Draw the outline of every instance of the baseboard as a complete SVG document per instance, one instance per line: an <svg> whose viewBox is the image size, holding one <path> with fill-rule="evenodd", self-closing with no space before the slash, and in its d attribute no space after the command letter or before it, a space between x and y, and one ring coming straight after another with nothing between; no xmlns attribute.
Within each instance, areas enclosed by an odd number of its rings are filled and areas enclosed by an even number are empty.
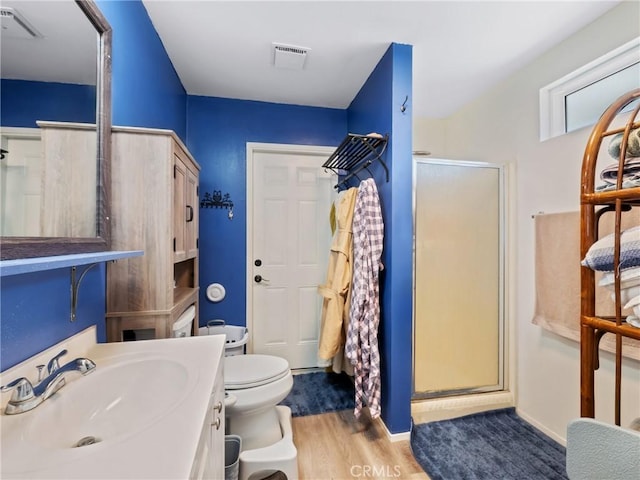
<svg viewBox="0 0 640 480"><path fill-rule="evenodd" d="M524 420L557 442L566 447L566 438L562 438L552 431L522 411L516 408L516 413Z"/></svg>
<svg viewBox="0 0 640 480"><path fill-rule="evenodd" d="M512 392L507 391L503 392L482 393L416 401L412 402L411 408L412 416L416 424L449 419L484 411L515 406L514 397Z"/></svg>
<svg viewBox="0 0 640 480"><path fill-rule="evenodd" d="M377 419L384 429L388 439L392 442L406 441L410 441L411 436L411 432L409 431L397 433L392 433L389 431L381 417Z"/></svg>

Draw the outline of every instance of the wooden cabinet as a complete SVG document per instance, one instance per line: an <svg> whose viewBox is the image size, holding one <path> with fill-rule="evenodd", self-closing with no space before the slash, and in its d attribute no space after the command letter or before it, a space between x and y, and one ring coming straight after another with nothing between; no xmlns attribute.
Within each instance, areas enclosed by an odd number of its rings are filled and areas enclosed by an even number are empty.
<svg viewBox="0 0 640 480"><path fill-rule="evenodd" d="M97 192L95 181L97 177L97 164L95 160L97 136L94 125L54 122L38 122L41 132L42 150L43 158L40 164L32 157L25 159L29 167L26 171L38 171L37 164L40 168L40 176L26 177L30 180L25 186L25 204L40 207L39 213L34 207L29 213L37 212L31 234L42 237L76 237L87 238L96 236Z"/></svg>
<svg viewBox="0 0 640 480"><path fill-rule="evenodd" d="M198 205L198 174L190 166L184 150L176 146L173 152L174 165L173 200L174 222L174 261L178 262L198 255L198 216L196 212Z"/></svg>
<svg viewBox="0 0 640 480"><path fill-rule="evenodd" d="M192 333L198 332L198 190L199 166L174 132L165 130L114 127L112 131L112 197L111 240L113 250L144 250L144 256L107 265L107 339L112 341L171 337L174 321L192 304L197 308Z"/></svg>

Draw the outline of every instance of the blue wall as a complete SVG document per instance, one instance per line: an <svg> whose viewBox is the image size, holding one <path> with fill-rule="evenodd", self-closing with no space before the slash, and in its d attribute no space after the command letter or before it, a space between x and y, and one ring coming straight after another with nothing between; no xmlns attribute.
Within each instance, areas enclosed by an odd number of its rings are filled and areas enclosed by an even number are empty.
<svg viewBox="0 0 640 480"><path fill-rule="evenodd" d="M186 144L186 92L146 11L142 2L138 0L115 1L111 0L97 0L98 5L113 29L112 76L112 125L172 129ZM184 28L178 21L175 28Z"/></svg>
<svg viewBox="0 0 640 480"><path fill-rule="evenodd" d="M143 5L139 0L117 1L98 0L98 4L113 28L113 74L112 78L113 98L113 123L120 125L173 129L184 141L186 138L186 94L164 49ZM70 276L69 269L60 269L42 273L3 278L0 286L1 314L0 337L0 368L4 370L93 324L98 325L99 341L105 341L105 266L101 266L88 272L80 288L79 320L69 324L70 304L69 288ZM31 104L23 104L23 116L28 119L38 118L42 113Z"/></svg>
<svg viewBox="0 0 640 480"><path fill-rule="evenodd" d="M412 46L392 44L378 64L348 109L348 131L365 133L372 132L389 133L390 139L384 158L390 170L390 180L387 184L382 166L376 168L376 177L385 224L385 237L383 255L384 269L381 274L381 319L379 332L382 384L382 417L391 434L410 430L411 416L410 408L412 389L412 220L412 112L410 101L404 114L400 109L406 97L412 98Z"/></svg>
<svg viewBox="0 0 640 480"><path fill-rule="evenodd" d="M346 110L306 107L196 96L188 96L188 147L201 166L200 183L200 196L215 189L229 194L234 203L234 218L231 222L227 217L227 211L218 209L201 209L199 245L200 265L200 322L203 326L208 320L220 318L233 325L245 325L246 293L246 142L301 144L330 146L339 144L347 132L347 117ZM206 287L211 283L220 283L225 286L227 296L224 301L214 304L206 298Z"/></svg>
<svg viewBox="0 0 640 480"><path fill-rule="evenodd" d="M399 109L407 94L411 98L411 46L392 44L347 111L213 98L187 96L141 2L98 0L98 4L113 28L113 124L172 129L183 139L202 167L200 194L215 189L230 193L235 205L235 219L229 222L225 211L202 209L200 219L200 246L201 324L212 318L223 318L233 324L243 325L246 302L245 280L246 248L246 142L337 145L348 131L390 133L391 140L385 157L391 169L391 181L386 184L379 168L377 177L385 221L384 270L381 277L382 307L380 338L382 361L382 412L384 421L392 434L410 429L412 280L411 159L411 107L403 115ZM79 319L75 324L69 324L69 269L3 278L1 288L0 368L4 370L94 323L98 325L100 340L104 340L105 266L88 272L80 288ZM205 286L214 281L226 285L228 295L224 302L213 304L204 297Z"/></svg>
<svg viewBox="0 0 640 480"><path fill-rule="evenodd" d="M95 86L57 83L2 79L0 85L0 121L3 126L37 128L36 120L59 121L87 123L95 123L96 95Z"/></svg>
<svg viewBox="0 0 640 480"><path fill-rule="evenodd" d="M0 371L7 369L84 329L97 323L98 341L106 341L106 333L104 324L105 310L105 268L102 264L93 268L88 272L80 285L78 299L77 318L75 322L70 323L70 272L69 268L5 277L1 278L0 329ZM77 272L82 273L85 267L80 265Z"/></svg>

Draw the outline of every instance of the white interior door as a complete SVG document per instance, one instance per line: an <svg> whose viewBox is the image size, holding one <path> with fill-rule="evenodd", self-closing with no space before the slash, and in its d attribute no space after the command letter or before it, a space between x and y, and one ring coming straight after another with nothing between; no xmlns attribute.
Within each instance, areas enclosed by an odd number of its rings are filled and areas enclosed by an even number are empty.
<svg viewBox="0 0 640 480"><path fill-rule="evenodd" d="M42 167L42 149L39 129L22 129L28 133L15 135L7 133L5 128L2 132L2 148L9 152L0 163L0 210L1 214L0 233L4 236L41 236L40 226ZM29 136L29 131L35 132Z"/></svg>
<svg viewBox="0 0 640 480"><path fill-rule="evenodd" d="M323 283L326 274L331 235L329 224L329 212L334 193L335 176L320 167L332 152L333 148L255 144L248 144L248 192L251 197L247 229L248 256L247 277L247 312L252 352L285 357L292 368L309 368L317 365L317 349L322 299L317 292L317 286Z"/></svg>

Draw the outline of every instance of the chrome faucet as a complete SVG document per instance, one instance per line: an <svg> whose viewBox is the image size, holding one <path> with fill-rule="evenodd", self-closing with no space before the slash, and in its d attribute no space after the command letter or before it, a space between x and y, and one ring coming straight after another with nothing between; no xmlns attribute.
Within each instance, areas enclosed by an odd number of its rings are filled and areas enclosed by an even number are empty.
<svg viewBox="0 0 640 480"><path fill-rule="evenodd" d="M48 362L47 369L48 375L42 379L34 386L27 378L21 377L0 388L2 392L13 390L12 396L5 409L5 414L9 415L22 413L33 409L50 397L65 385L65 377L71 373L77 373L84 375L92 372L96 367L95 363L91 360L86 358L77 358L59 367L59 361L60 357L66 354L68 350L63 350ZM43 367L39 366L41 371Z"/></svg>

